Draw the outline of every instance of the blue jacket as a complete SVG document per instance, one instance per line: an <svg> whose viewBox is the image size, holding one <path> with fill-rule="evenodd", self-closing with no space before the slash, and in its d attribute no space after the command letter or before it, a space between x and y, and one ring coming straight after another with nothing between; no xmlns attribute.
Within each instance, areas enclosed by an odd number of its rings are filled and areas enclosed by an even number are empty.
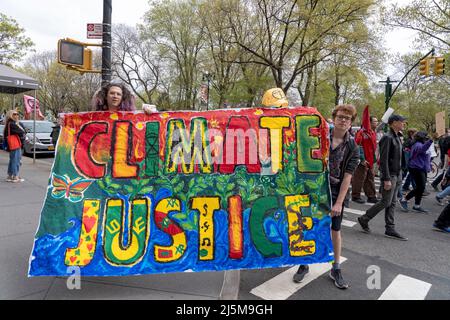
<svg viewBox="0 0 450 320"><path fill-rule="evenodd" d="M413 145L411 149L411 153L409 161L409 168L418 169L422 171L429 172L431 169L431 158L427 151L430 147L433 142L431 139L423 144L421 142L417 142Z"/></svg>

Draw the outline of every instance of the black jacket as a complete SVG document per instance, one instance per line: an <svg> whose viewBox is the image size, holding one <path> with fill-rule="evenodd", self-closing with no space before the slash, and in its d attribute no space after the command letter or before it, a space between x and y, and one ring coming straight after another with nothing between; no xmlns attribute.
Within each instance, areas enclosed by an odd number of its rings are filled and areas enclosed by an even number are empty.
<svg viewBox="0 0 450 320"><path fill-rule="evenodd" d="M391 129L381 138L379 143L380 153L380 168L381 174L380 181L390 181L392 176L397 176L401 174L402 162L402 144L400 139L401 133L397 134Z"/></svg>
<svg viewBox="0 0 450 320"><path fill-rule="evenodd" d="M331 191L333 198L337 198L340 190L340 187L344 178L345 173L353 174L360 161L360 149L351 135L348 140L345 142L346 144L343 160L340 167L340 175L339 179L340 181L338 185L331 185ZM344 201L344 206L348 206L348 193Z"/></svg>
<svg viewBox="0 0 450 320"><path fill-rule="evenodd" d="M349 137L351 138L346 142L347 144L346 150L344 154L344 157L343 162L341 166L341 174L340 181L344 181L343 180L345 173L353 174L360 161L360 149L358 145L356 143L353 137Z"/></svg>
<svg viewBox="0 0 450 320"><path fill-rule="evenodd" d="M14 121L9 120L5 125L4 132L4 140L6 141L8 136L11 134L12 135L18 135L21 141L22 145L24 144L25 140L26 133L24 129Z"/></svg>

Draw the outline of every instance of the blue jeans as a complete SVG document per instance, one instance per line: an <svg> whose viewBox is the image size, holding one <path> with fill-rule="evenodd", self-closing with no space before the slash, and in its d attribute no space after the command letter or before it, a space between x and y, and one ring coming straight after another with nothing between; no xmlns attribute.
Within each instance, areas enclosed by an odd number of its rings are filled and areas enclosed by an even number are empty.
<svg viewBox="0 0 450 320"><path fill-rule="evenodd" d="M18 176L20 165L21 155L21 150L20 148L9 152L10 158L8 168L8 176Z"/></svg>
<svg viewBox="0 0 450 320"><path fill-rule="evenodd" d="M440 198L441 199L445 198L445 197L450 195L450 186L449 186L446 188L441 192L436 195L436 197Z"/></svg>

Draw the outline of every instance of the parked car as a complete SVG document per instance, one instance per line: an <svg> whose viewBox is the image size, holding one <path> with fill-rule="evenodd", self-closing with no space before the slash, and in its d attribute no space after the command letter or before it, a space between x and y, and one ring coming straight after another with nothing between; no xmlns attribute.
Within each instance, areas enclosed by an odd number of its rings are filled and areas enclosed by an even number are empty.
<svg viewBox="0 0 450 320"><path fill-rule="evenodd" d="M54 124L49 121L36 121L36 133L35 154L54 154L55 148L52 142L51 133L53 129ZM27 133L25 142L23 146L23 151L25 155L33 153L33 120L21 120L20 122L21 126L25 129Z"/></svg>
<svg viewBox="0 0 450 320"><path fill-rule="evenodd" d="M1 150L5 149L3 148L4 134L4 129L5 125L0 125L0 150Z"/></svg>

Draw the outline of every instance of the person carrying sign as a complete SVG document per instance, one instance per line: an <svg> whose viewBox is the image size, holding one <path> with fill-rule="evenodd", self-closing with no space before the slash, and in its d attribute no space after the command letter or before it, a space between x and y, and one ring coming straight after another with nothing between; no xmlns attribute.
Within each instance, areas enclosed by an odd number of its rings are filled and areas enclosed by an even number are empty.
<svg viewBox="0 0 450 320"><path fill-rule="evenodd" d="M349 283L343 278L340 265L341 249L342 245L341 228L344 206L348 206L348 200L346 196L351 183L352 176L359 162L359 148L350 134L349 130L357 114L355 106L350 105L337 105L332 112L332 118L334 126L330 134L329 174L332 199L332 206L330 214L332 218L331 234L334 251L334 262L329 275L334 282L335 286L341 289L348 289ZM292 280L297 283L301 282L305 276L309 271L309 265L300 265Z"/></svg>

